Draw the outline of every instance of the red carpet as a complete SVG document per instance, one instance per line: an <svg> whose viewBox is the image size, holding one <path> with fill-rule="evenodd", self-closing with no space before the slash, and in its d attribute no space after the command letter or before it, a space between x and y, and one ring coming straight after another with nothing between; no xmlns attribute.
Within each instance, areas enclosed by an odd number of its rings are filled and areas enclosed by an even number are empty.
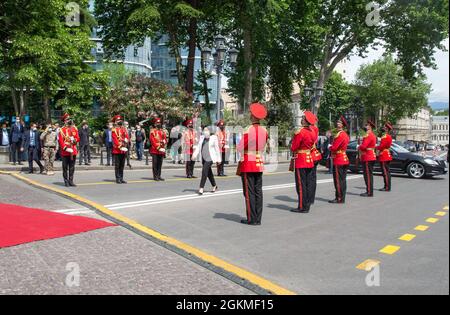
<svg viewBox="0 0 450 315"><path fill-rule="evenodd" d="M58 238L112 226L116 225L103 221L84 217L67 215L58 213L6 204L0 204L0 248L14 246L26 243L43 240Z"/></svg>

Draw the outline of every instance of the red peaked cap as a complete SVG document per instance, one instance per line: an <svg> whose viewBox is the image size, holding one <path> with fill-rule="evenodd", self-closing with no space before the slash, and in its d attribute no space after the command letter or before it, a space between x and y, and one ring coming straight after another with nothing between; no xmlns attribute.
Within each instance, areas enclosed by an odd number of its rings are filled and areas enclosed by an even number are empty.
<svg viewBox="0 0 450 315"><path fill-rule="evenodd" d="M347 128L348 127L348 123L344 116L341 116L339 120L341 121L345 128L346 127Z"/></svg>
<svg viewBox="0 0 450 315"><path fill-rule="evenodd" d="M367 124L371 125L372 128L375 128L376 126L374 122L370 120L369 121L368 119Z"/></svg>
<svg viewBox="0 0 450 315"><path fill-rule="evenodd" d="M317 118L313 113L309 111L305 111L304 114L304 116L306 120L309 124L313 125L317 122Z"/></svg>
<svg viewBox="0 0 450 315"><path fill-rule="evenodd" d="M153 124L158 124L162 122L161 118L157 117L156 116L153 120Z"/></svg>
<svg viewBox="0 0 450 315"><path fill-rule="evenodd" d="M258 103L254 103L250 105L250 113L257 119L262 120L266 118L268 113L267 110L267 108L262 104Z"/></svg>
<svg viewBox="0 0 450 315"><path fill-rule="evenodd" d="M112 122L117 123L115 122L122 121L122 117L119 115L117 115L113 117Z"/></svg>
<svg viewBox="0 0 450 315"><path fill-rule="evenodd" d="M223 127L225 124L226 123L222 120L220 120L219 122L218 120L217 126L219 127Z"/></svg>
<svg viewBox="0 0 450 315"><path fill-rule="evenodd" d="M385 128L389 130L390 131L394 130L393 129L393 127L388 121L385 125Z"/></svg>
<svg viewBox="0 0 450 315"><path fill-rule="evenodd" d="M193 124L193 120L189 118L187 118L184 123L185 126L187 126L191 124Z"/></svg>
<svg viewBox="0 0 450 315"><path fill-rule="evenodd" d="M69 119L70 119L70 115L67 113L66 113L61 117L61 121L63 121L63 122Z"/></svg>

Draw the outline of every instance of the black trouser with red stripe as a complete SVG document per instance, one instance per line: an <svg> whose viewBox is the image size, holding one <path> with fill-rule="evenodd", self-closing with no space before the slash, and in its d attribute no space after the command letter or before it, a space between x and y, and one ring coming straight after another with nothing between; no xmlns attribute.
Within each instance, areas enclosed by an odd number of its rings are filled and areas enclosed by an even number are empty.
<svg viewBox="0 0 450 315"><path fill-rule="evenodd" d="M333 179L336 193L336 199L340 202L345 202L347 189L347 174L348 166L346 165L334 165Z"/></svg>
<svg viewBox="0 0 450 315"><path fill-rule="evenodd" d="M368 162L362 162L364 178L366 186L366 191L369 196L372 196L374 191L373 184L373 172L375 161L370 161Z"/></svg>
<svg viewBox="0 0 450 315"><path fill-rule="evenodd" d="M224 176L225 174L224 168L226 160L226 152L222 152L221 155L222 160L220 164L219 162L217 165L217 172L218 176Z"/></svg>
<svg viewBox="0 0 450 315"><path fill-rule="evenodd" d="M242 176L243 190L246 203L246 211L248 223L261 223L263 208L263 173L242 173L241 178Z"/></svg>
<svg viewBox="0 0 450 315"><path fill-rule="evenodd" d="M296 185L299 201L298 210L304 210L309 211L311 203L314 185L313 184L313 168L296 168L295 175Z"/></svg>
<svg viewBox="0 0 450 315"><path fill-rule="evenodd" d="M152 165L153 175L154 179L161 179L162 169L164 157L164 155L158 154L152 154Z"/></svg>
<svg viewBox="0 0 450 315"><path fill-rule="evenodd" d="M391 191L391 179L390 166L390 162L388 161L386 162L380 162L380 163L382 170L384 182L384 187L387 191Z"/></svg>
<svg viewBox="0 0 450 315"><path fill-rule="evenodd" d="M193 177L194 173L194 170L196 161L194 160L192 160L192 154L188 154L185 162L186 164L186 176L189 177Z"/></svg>
<svg viewBox="0 0 450 315"><path fill-rule="evenodd" d="M115 167L115 175L116 181L122 181L124 178L124 170L126 158L126 154L113 154L114 163Z"/></svg>
<svg viewBox="0 0 450 315"><path fill-rule="evenodd" d="M315 203L317 184L317 170L319 163L319 161L318 161L314 163L314 167L312 170L311 179L311 183L312 187L311 188L311 195L310 204L314 204Z"/></svg>

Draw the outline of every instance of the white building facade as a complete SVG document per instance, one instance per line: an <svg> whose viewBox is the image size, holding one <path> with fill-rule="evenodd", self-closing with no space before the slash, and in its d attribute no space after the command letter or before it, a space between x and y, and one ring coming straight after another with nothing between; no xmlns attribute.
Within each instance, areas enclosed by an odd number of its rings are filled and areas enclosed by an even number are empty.
<svg viewBox="0 0 450 315"><path fill-rule="evenodd" d="M449 117L447 116L433 116L432 119L432 143L436 145L444 145L444 146L449 144Z"/></svg>
<svg viewBox="0 0 450 315"><path fill-rule="evenodd" d="M432 120L431 122L432 116L430 110L424 108L410 118L404 118L398 121L395 127L396 131L396 139L399 141L406 141L427 142L431 142Z"/></svg>

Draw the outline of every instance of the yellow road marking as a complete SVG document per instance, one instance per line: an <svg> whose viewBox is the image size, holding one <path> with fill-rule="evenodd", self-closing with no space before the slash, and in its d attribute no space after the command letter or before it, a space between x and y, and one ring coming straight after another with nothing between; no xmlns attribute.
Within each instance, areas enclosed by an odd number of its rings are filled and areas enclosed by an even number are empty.
<svg viewBox="0 0 450 315"><path fill-rule="evenodd" d="M415 229L417 231L427 231L429 228L429 226L422 225L418 225Z"/></svg>
<svg viewBox="0 0 450 315"><path fill-rule="evenodd" d="M426 222L431 223L433 224L438 222L440 220L436 218L428 218L426 221Z"/></svg>
<svg viewBox="0 0 450 315"><path fill-rule="evenodd" d="M446 206L442 209L448 211L449 210L449 206Z"/></svg>
<svg viewBox="0 0 450 315"><path fill-rule="evenodd" d="M81 183L77 183L77 186L87 186L108 185L115 185L117 184L113 181L109 181L111 182L103 182ZM194 181L199 179L178 178L173 178L175 179L168 179L164 181L166 182L170 182L189 181ZM144 183L156 183L156 181L152 180L141 180L131 181L132 180L128 181L129 184ZM266 176L273 176L278 175L289 174L292 172L278 172L274 173L268 173L264 175ZM233 175L225 177L218 177L215 179L221 180L225 180L230 179L239 178L239 176Z"/></svg>
<svg viewBox="0 0 450 315"><path fill-rule="evenodd" d="M446 215L448 213L444 212L440 211L442 212L436 212L435 215L437 216L441 216L442 217Z"/></svg>
<svg viewBox="0 0 450 315"><path fill-rule="evenodd" d="M204 261L235 275L240 278L248 281L274 294L281 295L296 295L296 293L275 284L253 273L225 261L221 259L171 237L164 235L122 215L110 210L99 204L75 194L46 185L34 181L16 173L9 173L14 177L30 184L34 186L49 190L68 197L85 204L114 219L130 226L137 230L195 256Z"/></svg>
<svg viewBox="0 0 450 315"><path fill-rule="evenodd" d="M389 245L379 251L380 253L389 254L387 255L392 255L399 251L400 249L400 247L399 246Z"/></svg>
<svg viewBox="0 0 450 315"><path fill-rule="evenodd" d="M370 271L376 266L381 264L381 262L377 260L369 259L365 261L357 266L356 267L357 269L365 271Z"/></svg>
<svg viewBox="0 0 450 315"><path fill-rule="evenodd" d="M405 234L398 239L404 241L409 242L416 238L416 235L412 234Z"/></svg>

